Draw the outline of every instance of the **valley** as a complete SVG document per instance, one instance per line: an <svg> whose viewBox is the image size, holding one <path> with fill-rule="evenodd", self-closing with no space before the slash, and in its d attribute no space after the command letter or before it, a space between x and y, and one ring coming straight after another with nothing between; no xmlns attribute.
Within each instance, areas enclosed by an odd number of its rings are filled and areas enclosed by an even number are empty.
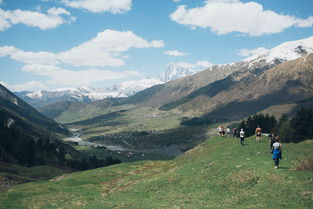
<svg viewBox="0 0 313 209"><path fill-rule="evenodd" d="M309 208L312 203L312 161L313 113L313 36L306 39L284 43L256 57L251 57L236 63L213 65L205 70L149 87L125 97L107 97L96 100L86 99L83 93L86 89L51 92L41 92L36 99L27 98L34 106L33 108L23 100L24 95L17 96L0 84L0 140L0 182L1 190L0 205L4 205L6 209L16 208L145 208L149 205L153 208L195 208L195 204L201 208L267 208L276 202L277 208ZM273 170L267 135L273 132L281 137L284 147L282 168ZM221 125L230 128L244 129L246 133L246 141L244 146L239 145L239 138L217 136L217 127ZM255 143L254 131L258 124L263 124L263 135L261 143ZM275 192L279 194L275 199L271 194ZM49 95L49 99L44 98L43 94Z"/></svg>

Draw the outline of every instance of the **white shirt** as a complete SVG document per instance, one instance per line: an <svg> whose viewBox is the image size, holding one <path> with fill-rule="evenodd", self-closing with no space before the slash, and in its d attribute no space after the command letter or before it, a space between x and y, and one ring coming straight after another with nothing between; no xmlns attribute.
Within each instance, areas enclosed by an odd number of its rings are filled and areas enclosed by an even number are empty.
<svg viewBox="0 0 313 209"><path fill-rule="evenodd" d="M280 147L280 143L279 142L275 142L273 145L274 150L275 149L279 149Z"/></svg>
<svg viewBox="0 0 313 209"><path fill-rule="evenodd" d="M240 131L240 136L241 138L244 137L245 133L244 131Z"/></svg>

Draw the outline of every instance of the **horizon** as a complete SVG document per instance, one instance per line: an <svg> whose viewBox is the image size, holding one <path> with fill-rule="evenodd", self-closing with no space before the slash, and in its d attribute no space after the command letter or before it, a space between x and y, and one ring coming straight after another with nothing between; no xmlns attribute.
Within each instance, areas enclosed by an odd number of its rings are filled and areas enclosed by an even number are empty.
<svg viewBox="0 0 313 209"><path fill-rule="evenodd" d="M1 77L0 82L8 85L10 90L17 89L31 91L78 87L105 88L126 81L139 80L147 77L152 78L158 77L170 64L178 66L183 64L194 70L203 70L212 64L224 64L237 62L285 42L308 38L313 35L313 21L311 1L307 0L300 2L279 0L274 2L268 1L211 0L207 1L170 0L156 1L125 0L113 5L113 0L81 1L64 0L60 1L52 0L33 0L25 2L21 0L12 1L0 0L0 59Z"/></svg>

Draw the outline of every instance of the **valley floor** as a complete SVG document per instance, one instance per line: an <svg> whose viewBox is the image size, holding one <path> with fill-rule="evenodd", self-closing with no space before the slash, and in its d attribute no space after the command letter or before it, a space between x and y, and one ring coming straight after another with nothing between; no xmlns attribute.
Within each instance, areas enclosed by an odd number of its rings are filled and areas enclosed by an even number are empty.
<svg viewBox="0 0 313 209"><path fill-rule="evenodd" d="M313 140L309 140L296 144L283 144L283 159L279 169L274 169L274 165L267 140L265 136L260 143L256 143L254 137L247 138L245 146L241 146L238 139L217 137L213 137L182 155L170 161L146 161L114 165L109 167L63 175L51 180L24 184L13 187L0 196L0 208L10 209L37 208L87 208L119 208L148 209L153 208L157 209L164 208L215 208L287 208L298 209L312 208L313 202L313 172L296 170L296 162L311 155L313 150Z"/></svg>

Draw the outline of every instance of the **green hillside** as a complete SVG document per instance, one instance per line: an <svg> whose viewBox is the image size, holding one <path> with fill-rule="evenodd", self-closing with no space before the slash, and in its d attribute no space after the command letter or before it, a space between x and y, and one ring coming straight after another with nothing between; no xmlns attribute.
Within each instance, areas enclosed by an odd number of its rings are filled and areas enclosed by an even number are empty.
<svg viewBox="0 0 313 209"><path fill-rule="evenodd" d="M0 196L0 205L4 208L67 208L132 208L136 209L145 208L215 208L287 208L298 209L312 208L313 202L313 172L296 170L298 161L312 156L313 146L313 140L307 140L297 144L283 144L283 158L280 169L275 170L266 137L260 143L256 143L254 137L248 138L245 146L240 146L239 139L217 137L213 137L200 145L171 161L146 161L123 164L81 172L63 175L52 180L25 184L14 187Z"/></svg>

